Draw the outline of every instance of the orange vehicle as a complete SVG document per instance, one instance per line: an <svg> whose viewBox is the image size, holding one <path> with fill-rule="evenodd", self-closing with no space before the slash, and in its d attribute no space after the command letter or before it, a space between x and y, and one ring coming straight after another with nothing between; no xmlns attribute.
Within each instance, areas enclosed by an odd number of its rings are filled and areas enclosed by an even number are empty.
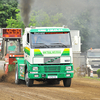
<svg viewBox="0 0 100 100"><path fill-rule="evenodd" d="M24 57L23 53L21 53L21 45L22 33L22 29L18 28L13 28L15 29L9 28L3 28L2 30L2 34L3 42L2 40L3 46L3 50L2 54L3 52L3 57L5 61L0 61L3 65L3 68L1 68L4 72L6 75L9 71L13 71L15 68L15 64L17 56L19 58L20 57Z"/></svg>

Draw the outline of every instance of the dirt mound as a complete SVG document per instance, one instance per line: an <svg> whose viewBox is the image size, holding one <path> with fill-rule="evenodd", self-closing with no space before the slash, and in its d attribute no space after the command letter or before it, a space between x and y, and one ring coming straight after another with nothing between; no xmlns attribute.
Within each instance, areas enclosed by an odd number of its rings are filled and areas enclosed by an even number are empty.
<svg viewBox="0 0 100 100"><path fill-rule="evenodd" d="M5 82L14 83L15 79L15 71L11 72L10 71L7 75L3 75L0 77L0 81Z"/></svg>
<svg viewBox="0 0 100 100"><path fill-rule="evenodd" d="M0 82L4 80L5 75L0 75Z"/></svg>

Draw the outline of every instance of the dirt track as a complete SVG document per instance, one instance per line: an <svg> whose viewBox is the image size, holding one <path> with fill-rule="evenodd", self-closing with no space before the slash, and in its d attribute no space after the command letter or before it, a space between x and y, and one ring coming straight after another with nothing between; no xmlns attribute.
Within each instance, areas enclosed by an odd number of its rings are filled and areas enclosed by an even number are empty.
<svg viewBox="0 0 100 100"><path fill-rule="evenodd" d="M91 79L78 78L74 77L72 81L72 84L70 88L64 87L63 88L63 83L61 80L60 85L49 85L45 83L36 82L36 80L34 86L32 87L27 87L27 86L23 84L19 85L14 84L14 77L12 76L11 78L11 76L7 78L7 81L9 82L0 82L0 100L100 100L100 81L91 80Z"/></svg>

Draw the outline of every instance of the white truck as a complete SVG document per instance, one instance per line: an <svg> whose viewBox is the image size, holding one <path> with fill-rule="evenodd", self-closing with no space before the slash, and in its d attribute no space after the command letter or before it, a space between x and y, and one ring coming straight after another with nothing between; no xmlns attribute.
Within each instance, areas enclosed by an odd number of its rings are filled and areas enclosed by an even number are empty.
<svg viewBox="0 0 100 100"><path fill-rule="evenodd" d="M96 74L97 70L100 69L100 49L94 49L90 48L92 49L87 50L86 57L86 64L88 76L92 75L91 74L91 73Z"/></svg>
<svg viewBox="0 0 100 100"><path fill-rule="evenodd" d="M20 84L20 80L24 80L25 81L27 86L32 86L34 81L35 80L40 81L44 81L51 82L63 80L64 86L66 87L70 87L71 83L71 77L72 79L74 74L73 63L72 45L71 39L70 30L70 29L62 27L38 27L32 28L32 27L30 28L26 28L23 37L23 38L24 58L16 58L17 60L16 66L15 81L16 84Z"/></svg>

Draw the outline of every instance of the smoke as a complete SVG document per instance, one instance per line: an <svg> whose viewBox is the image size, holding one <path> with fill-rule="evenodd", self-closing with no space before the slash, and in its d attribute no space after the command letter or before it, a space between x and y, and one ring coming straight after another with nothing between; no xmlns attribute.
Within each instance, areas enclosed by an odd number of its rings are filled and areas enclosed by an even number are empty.
<svg viewBox="0 0 100 100"><path fill-rule="evenodd" d="M25 26L28 26L30 17L31 8L33 4L34 0L18 0L19 4L19 7L21 11L21 15Z"/></svg>
<svg viewBox="0 0 100 100"><path fill-rule="evenodd" d="M80 30L80 34L83 40L82 41L82 49L85 48L83 51L87 48L94 47L100 47L99 43L100 43L99 35L100 31L99 27L100 27L100 10L100 0L33 0L19 0L20 7L21 11L22 18L26 27L27 25L28 27L29 21L30 16L29 16L31 11L34 10L38 13L39 10L46 12L49 16L54 15L56 15L58 13L62 13L63 17L60 19L58 23L62 23L62 25L66 25L67 26L72 30ZM41 15L36 18L36 22L40 22L41 23L42 18L44 18L43 14L39 14ZM34 1L34 6L32 6L33 4ZM40 24L39 24L40 26L42 25ZM83 30L82 28L83 26ZM85 41L86 40L88 41Z"/></svg>

